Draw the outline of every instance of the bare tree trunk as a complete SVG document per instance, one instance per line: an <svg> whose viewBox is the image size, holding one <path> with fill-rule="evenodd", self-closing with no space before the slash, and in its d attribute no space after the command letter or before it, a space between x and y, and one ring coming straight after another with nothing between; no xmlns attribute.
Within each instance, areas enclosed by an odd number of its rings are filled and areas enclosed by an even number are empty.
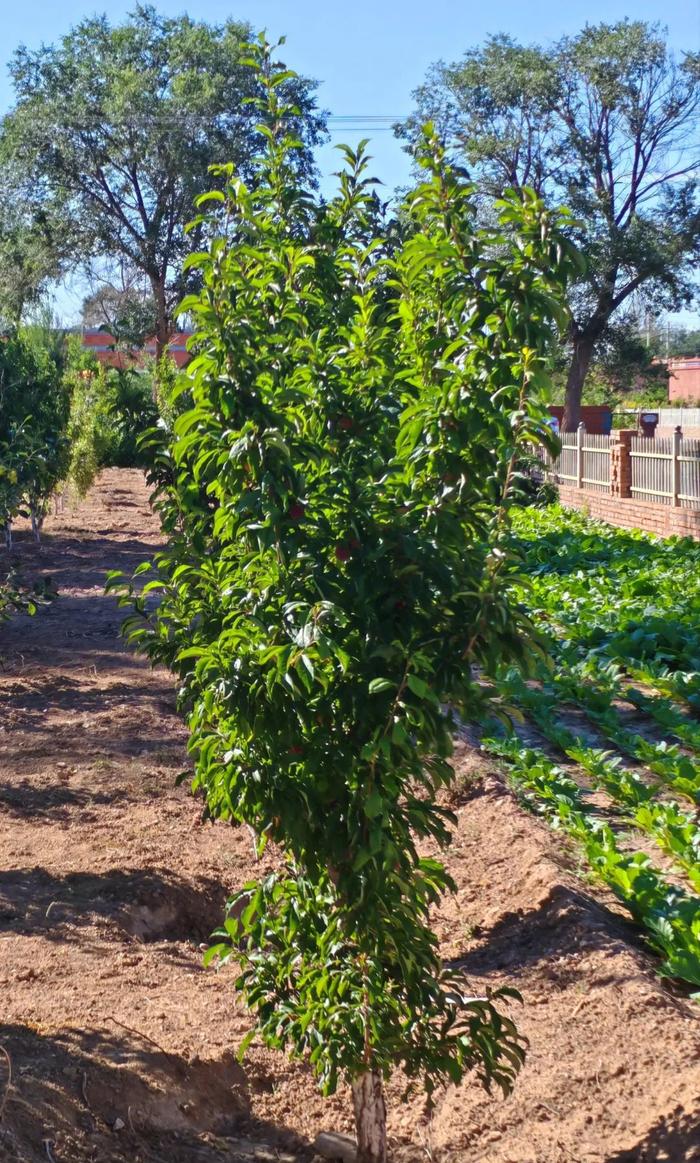
<svg viewBox="0 0 700 1163"><path fill-rule="evenodd" d="M151 286L155 302L156 312L155 349L156 360L159 361L165 353L172 332L171 321L167 310L164 279L159 276L151 276Z"/></svg>
<svg viewBox="0 0 700 1163"><path fill-rule="evenodd" d="M562 431L571 432L577 430L580 420L582 389L589 369L593 354L595 341L593 336L584 332L573 340L573 353L566 384L564 410L561 427Z"/></svg>
<svg viewBox="0 0 700 1163"><path fill-rule="evenodd" d="M41 521L36 504L32 503L30 506L31 526L34 539L37 544L40 543L41 538L40 534L41 528Z"/></svg>
<svg viewBox="0 0 700 1163"><path fill-rule="evenodd" d="M367 1071L356 1079L352 1086L358 1148L357 1152L356 1163L386 1163L387 1155L386 1128L386 1110L382 1074L378 1071Z"/></svg>

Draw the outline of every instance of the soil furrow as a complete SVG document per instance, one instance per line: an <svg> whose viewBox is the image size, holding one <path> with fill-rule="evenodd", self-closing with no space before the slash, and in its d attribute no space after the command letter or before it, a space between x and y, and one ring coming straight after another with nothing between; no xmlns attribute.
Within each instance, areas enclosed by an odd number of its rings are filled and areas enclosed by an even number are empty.
<svg viewBox="0 0 700 1163"><path fill-rule="evenodd" d="M311 1143L319 1130L352 1131L348 1095L320 1098L305 1067L254 1045L242 1067L234 1054L250 1022L236 1001L230 973L202 969L201 946L220 918L226 894L270 867L256 862L248 832L202 821L201 807L174 779L186 763L185 730L176 715L172 678L130 654L118 637L119 611L102 589L108 569L130 570L158 546L159 534L140 472L110 469L83 505L48 519L41 548L20 529L13 554L28 577L49 573L59 586L60 598L34 618L18 617L0 631L0 976L3 1004L0 1051L0 1160L46 1163L47 1145L56 1163L185 1163L230 1160L311 1159ZM446 858L458 889L434 918L445 956L465 965L476 990L507 982L522 991L519 1020L532 1048L512 1099L486 1095L471 1081L438 1092L431 1111L420 1093L405 1098L399 1077L389 1087L392 1158L400 1162L609 1163L700 1159L700 1008L660 982L639 935L613 904L576 877L577 858L522 809L466 743L458 743L458 826Z"/></svg>

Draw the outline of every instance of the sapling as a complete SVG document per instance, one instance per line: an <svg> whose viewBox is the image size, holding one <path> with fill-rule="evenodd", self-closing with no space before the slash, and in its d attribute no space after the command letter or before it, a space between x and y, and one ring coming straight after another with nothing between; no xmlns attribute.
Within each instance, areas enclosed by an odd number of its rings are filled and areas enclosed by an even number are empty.
<svg viewBox="0 0 700 1163"><path fill-rule="evenodd" d="M530 651L531 625L507 597L517 562L509 548L508 522L522 451L549 431L540 405L548 346L562 320L562 285L575 258L559 233L560 218L527 193L500 201L493 229L476 228L472 188L448 162L428 127L417 155L424 177L404 202L397 224L387 224L367 172L366 147L344 148L338 195L325 204L299 185L292 159L298 144L286 131L294 116L279 97L286 75L262 41L252 55L262 81L257 181L245 186L230 166L218 168L223 188L199 201L209 249L191 256L203 289L182 303L195 325L194 357L175 389L191 399L160 458L155 501L169 535L168 547L143 569L155 571L141 593L113 578L135 610L126 626L134 642L179 674L195 769L194 783L211 816L251 826L260 852L271 841L285 856L281 871L243 887L206 958L240 965L237 982L256 1018L255 1030L267 1044L307 1058L325 1094L347 1079L353 1090L359 1163L381 1163L386 1157L385 1081L396 1068L431 1089L474 1068L482 1081L509 1090L524 1057L524 1043L509 1015L497 1007L514 993L506 987L476 996L459 968L442 964L429 916L453 882L434 852L448 843L452 816L438 793L454 779L450 760L455 719L482 717L490 696L478 676L506 658L522 664Z"/></svg>

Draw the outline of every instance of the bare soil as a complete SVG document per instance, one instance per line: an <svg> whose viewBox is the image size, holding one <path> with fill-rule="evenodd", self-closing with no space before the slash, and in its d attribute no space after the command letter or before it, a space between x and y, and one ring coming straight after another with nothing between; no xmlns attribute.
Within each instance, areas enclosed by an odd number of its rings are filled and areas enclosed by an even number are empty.
<svg viewBox="0 0 700 1163"><path fill-rule="evenodd" d="M200 805L174 778L187 765L185 732L176 715L172 678L130 654L118 637L120 612L102 590L107 569L130 570L156 547L160 538L140 472L110 469L78 509L48 519L41 548L20 530L13 553L28 577L51 574L61 597L34 618L16 617L0 634L0 1159L30 1163L209 1163L238 1160L310 1160L319 1130L352 1131L348 1094L321 1099L306 1068L254 1044L241 1067L234 1054L250 1023L234 993L231 973L202 969L201 946L220 919L226 894L262 872L246 830L202 822ZM440 1091L430 1112L421 1093L406 1098L399 1078L389 1085L391 1152L396 1163L620 1163L700 1160L700 1005L660 981L638 934L609 899L579 876L576 856L521 807L463 741L456 750L462 791L457 804L459 822L447 860L459 888L435 918L445 957L464 963L476 992L491 984L512 983L524 996L518 1022L531 1041L528 1061L511 1099L486 1095L472 1080Z"/></svg>

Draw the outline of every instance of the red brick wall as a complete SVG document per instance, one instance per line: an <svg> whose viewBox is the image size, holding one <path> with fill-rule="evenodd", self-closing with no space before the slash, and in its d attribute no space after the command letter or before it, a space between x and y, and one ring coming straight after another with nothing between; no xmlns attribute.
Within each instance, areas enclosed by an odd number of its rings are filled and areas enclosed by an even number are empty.
<svg viewBox="0 0 700 1163"><path fill-rule="evenodd" d="M112 336L99 329L86 329L82 336L82 344L95 355L99 362L111 367L124 368L143 364L143 352L150 356L155 356L155 339L147 340L142 351L135 350L130 352L114 351L115 342ZM175 332L168 343L169 353L177 366L184 367L192 357L186 345L191 332Z"/></svg>
<svg viewBox="0 0 700 1163"><path fill-rule="evenodd" d="M559 489L560 502L566 507L583 510L589 515L620 527L639 529L662 537L677 536L689 536L700 542L700 510L685 509L628 498L615 497L599 493L589 492L560 484Z"/></svg>

